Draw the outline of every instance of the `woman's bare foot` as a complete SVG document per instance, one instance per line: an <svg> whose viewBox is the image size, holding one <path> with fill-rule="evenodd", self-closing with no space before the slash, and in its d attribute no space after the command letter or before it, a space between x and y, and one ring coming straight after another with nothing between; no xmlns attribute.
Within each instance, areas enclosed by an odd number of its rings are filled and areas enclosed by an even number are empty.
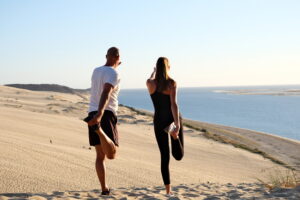
<svg viewBox="0 0 300 200"><path fill-rule="evenodd" d="M165 185L166 191L167 196L168 195L172 195L173 194L171 190L171 185L169 184L170 185Z"/></svg>
<svg viewBox="0 0 300 200"><path fill-rule="evenodd" d="M171 132L171 134L170 135L174 138L172 139L177 140L179 138L178 135L178 131L177 133L175 132Z"/></svg>

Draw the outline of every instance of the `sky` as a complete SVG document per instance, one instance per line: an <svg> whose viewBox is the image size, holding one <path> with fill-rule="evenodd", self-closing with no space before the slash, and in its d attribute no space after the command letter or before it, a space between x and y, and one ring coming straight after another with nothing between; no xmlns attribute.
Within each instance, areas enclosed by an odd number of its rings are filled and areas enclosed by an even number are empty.
<svg viewBox="0 0 300 200"><path fill-rule="evenodd" d="M117 46L120 50L122 64L118 69L121 76L121 88L145 88L145 82L155 66L156 60L161 56L169 58L171 66L171 75L181 87L234 86L300 84L300 0L190 0L186 1L178 0L117 0L113 1L73 0L0 0L0 84L19 83L45 83L65 85L74 88L90 88L91 76L93 69L104 64L106 52L109 47Z"/></svg>

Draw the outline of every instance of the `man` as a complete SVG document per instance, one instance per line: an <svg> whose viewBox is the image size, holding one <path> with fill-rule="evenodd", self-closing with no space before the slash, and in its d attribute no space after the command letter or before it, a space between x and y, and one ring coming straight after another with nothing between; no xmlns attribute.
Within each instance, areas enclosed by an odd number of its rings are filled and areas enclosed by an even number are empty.
<svg viewBox="0 0 300 200"><path fill-rule="evenodd" d="M118 144L117 117L116 113L118 109L118 102L119 84L120 80L116 68L121 64L120 59L119 50L115 46L108 49L106 57L107 60L105 65L97 68L93 71L91 89L91 94L89 108L89 116L84 120L88 123L89 133L89 141L91 146L95 146L96 154L96 170L102 189L102 195L110 195L110 190L106 184L105 175L106 170L105 163L105 156L109 159L114 159L115 157Z"/></svg>

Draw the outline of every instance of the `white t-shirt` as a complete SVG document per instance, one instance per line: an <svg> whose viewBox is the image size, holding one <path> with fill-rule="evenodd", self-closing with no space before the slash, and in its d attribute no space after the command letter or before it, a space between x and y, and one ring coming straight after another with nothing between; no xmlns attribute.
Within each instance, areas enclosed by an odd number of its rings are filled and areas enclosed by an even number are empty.
<svg viewBox="0 0 300 200"><path fill-rule="evenodd" d="M105 110L109 110L116 114L118 109L118 94L120 89L119 88L119 83L120 81L118 73L114 68L106 66L102 66L94 69L91 80L91 94L89 108L89 112L96 111L98 111L99 102L102 94L103 88L105 83L108 83L114 86L112 93L111 91L110 100L109 98L108 103L106 106Z"/></svg>

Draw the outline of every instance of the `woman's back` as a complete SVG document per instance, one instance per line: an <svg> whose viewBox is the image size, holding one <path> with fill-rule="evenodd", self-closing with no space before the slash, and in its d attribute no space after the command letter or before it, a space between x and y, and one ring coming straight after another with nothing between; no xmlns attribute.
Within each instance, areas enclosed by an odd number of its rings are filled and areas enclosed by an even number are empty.
<svg viewBox="0 0 300 200"><path fill-rule="evenodd" d="M170 95L166 94L162 92L155 91L155 92L151 94L151 98L154 106L155 111L154 116L154 122L159 122L159 125L163 126L157 128L164 128L170 124L173 120L173 117L171 107Z"/></svg>

